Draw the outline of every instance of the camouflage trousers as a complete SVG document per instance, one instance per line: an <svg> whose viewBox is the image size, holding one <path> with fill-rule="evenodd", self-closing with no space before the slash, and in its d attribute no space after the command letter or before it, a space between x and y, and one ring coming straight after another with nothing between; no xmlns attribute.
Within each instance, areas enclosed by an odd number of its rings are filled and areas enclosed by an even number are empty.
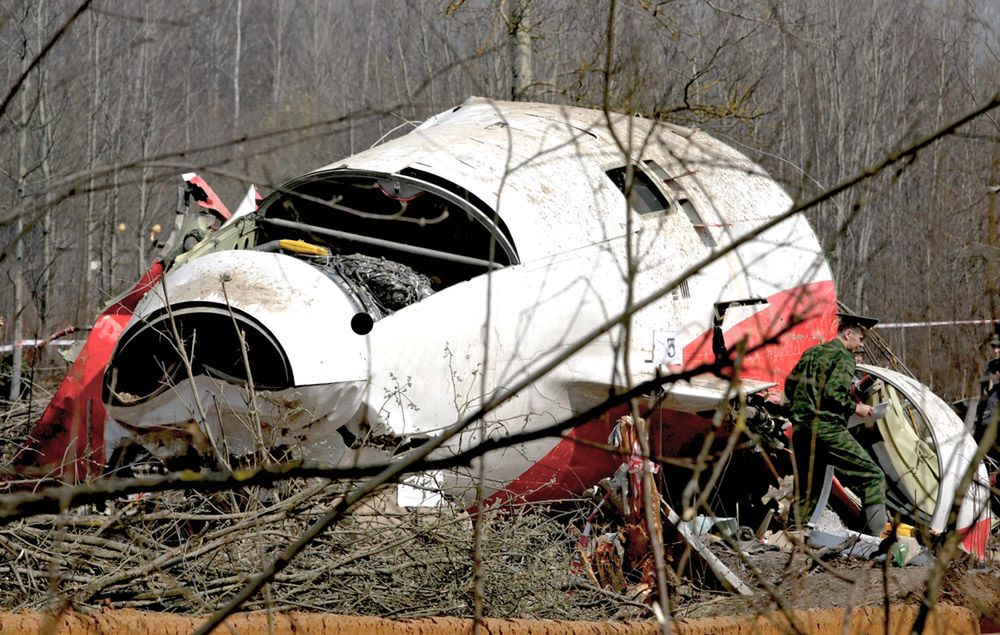
<svg viewBox="0 0 1000 635"><path fill-rule="evenodd" d="M885 478L882 470L859 443L844 426L819 423L814 427L796 427L793 434L792 447L797 470L796 495L801 502L798 512L798 518L802 523L809 518L818 503L827 466L833 466L835 475L843 486L849 488L862 499L862 506L885 504Z"/></svg>

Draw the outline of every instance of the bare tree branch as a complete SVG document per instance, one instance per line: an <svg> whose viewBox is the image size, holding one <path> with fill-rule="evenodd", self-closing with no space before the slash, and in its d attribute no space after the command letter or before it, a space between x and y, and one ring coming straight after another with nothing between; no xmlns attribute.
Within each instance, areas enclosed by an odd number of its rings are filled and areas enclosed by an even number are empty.
<svg viewBox="0 0 1000 635"><path fill-rule="evenodd" d="M27 66L9 89L7 94L0 104L0 119L2 117L13 98L18 92L33 69L42 61L52 48L63 36L76 19L86 10L93 0L83 0L74 13L68 18ZM4 128L0 128L0 133L4 132Z"/></svg>

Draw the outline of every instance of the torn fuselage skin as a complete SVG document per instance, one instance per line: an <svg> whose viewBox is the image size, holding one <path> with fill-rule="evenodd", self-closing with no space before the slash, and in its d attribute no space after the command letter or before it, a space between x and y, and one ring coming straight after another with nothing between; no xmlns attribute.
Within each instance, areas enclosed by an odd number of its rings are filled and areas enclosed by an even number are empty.
<svg viewBox="0 0 1000 635"><path fill-rule="evenodd" d="M137 307L136 317L121 338L106 375L104 398L111 420L106 436L106 457L133 443L168 464L190 457L193 447L199 454L217 457L254 457L263 450L316 462L357 463L365 445L380 446L381 457L401 443L365 402L368 370L362 337L375 322L446 287L490 269L517 262L512 244L483 212L453 192L412 177L339 171L300 180L265 202L261 211L237 220L194 247L176 253L172 274ZM187 235L204 224L205 211L194 207L190 220L176 223ZM417 241L404 230L415 225L425 229ZM315 355L317 346L336 354L336 360ZM349 377L331 369L355 368Z"/></svg>

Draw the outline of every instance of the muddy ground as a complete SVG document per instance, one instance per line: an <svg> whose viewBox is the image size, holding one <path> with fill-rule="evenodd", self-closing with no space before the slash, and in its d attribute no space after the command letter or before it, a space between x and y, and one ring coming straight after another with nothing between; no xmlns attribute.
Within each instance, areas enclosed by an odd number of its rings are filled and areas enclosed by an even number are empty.
<svg viewBox="0 0 1000 635"><path fill-rule="evenodd" d="M890 605L920 604L926 594L928 577L933 567L911 566L900 568L867 561L840 557L827 560L820 564L800 553L785 553L773 551L746 556L759 571L760 577L741 566L740 560L716 547L715 552L745 581L756 589L756 594L748 598L736 595L705 592L692 594L676 609L676 614L683 617L714 616L783 609L826 609L884 605L887 598ZM1000 566L963 560L948 567L938 598L939 602L968 608L980 616L1000 618ZM766 588L761 578L773 589L773 593Z"/></svg>

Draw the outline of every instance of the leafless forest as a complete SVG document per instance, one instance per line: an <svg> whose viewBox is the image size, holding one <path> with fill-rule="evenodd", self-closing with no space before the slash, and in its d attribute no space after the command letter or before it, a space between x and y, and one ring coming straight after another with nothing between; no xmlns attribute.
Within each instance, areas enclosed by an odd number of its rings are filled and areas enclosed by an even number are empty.
<svg viewBox="0 0 1000 635"><path fill-rule="evenodd" d="M135 283L173 223L181 172L197 171L233 206L251 183L265 194L293 177L406 132L429 116L476 96L603 108L699 128L740 149L780 180L797 202L854 178L860 183L808 213L826 248L843 303L886 323L1000 321L1000 112L993 109L887 170L879 166L930 133L1000 97L1000 3L989 0L769 0L152 0L138 4L105 0L4 0L0 6L0 43L5 51L0 94L0 344L90 325L99 308ZM107 508L88 507L73 515L35 515L42 507L18 517L17 533L0 533L0 553L21 553L0 586L9 606L26 607L62 593L91 608L125 606L194 613L215 610L222 604L391 615L543 615L564 618L649 617L643 604L592 586L565 593L563 570L548 565L577 544L563 520L518 514L471 523L462 513L433 525L418 514L372 528L370 511L334 524L340 512L371 494L364 480L355 490L264 471L245 489L220 481L179 487L164 476L158 488L99 492ZM881 329L880 335L921 380L949 401L977 391L992 325L983 323ZM268 572L279 549L299 541L303 550L292 567ZM781 557L786 569L758 575L769 584L795 586L791 559ZM684 610L696 611L691 584L668 580ZM230 600L256 575L266 591L247 602ZM11 405L6 420L33 418L24 403ZM812 597L835 596L839 592L816 588Z"/></svg>
<svg viewBox="0 0 1000 635"><path fill-rule="evenodd" d="M984 102L1000 87L1000 5L984 0L746 2L729 0L625 0L617 3L541 0L359 1L224 0L129 3L8 0L0 10L0 40L4 49L0 158L3 339L44 336L67 325L87 325L99 306L134 282L146 264L158 231L172 221L179 173L196 169L207 176L226 201L236 201L249 182L266 192L286 179L405 131L426 117L475 95L602 107L697 126L744 150L779 178L796 199L812 195L874 164L935 126ZM926 150L904 167L880 174L810 214L828 248L842 300L855 310L896 322L1000 318L996 287L1000 129L994 114L980 119ZM943 326L882 331L899 356L946 399L969 393L978 375L990 326Z"/></svg>

